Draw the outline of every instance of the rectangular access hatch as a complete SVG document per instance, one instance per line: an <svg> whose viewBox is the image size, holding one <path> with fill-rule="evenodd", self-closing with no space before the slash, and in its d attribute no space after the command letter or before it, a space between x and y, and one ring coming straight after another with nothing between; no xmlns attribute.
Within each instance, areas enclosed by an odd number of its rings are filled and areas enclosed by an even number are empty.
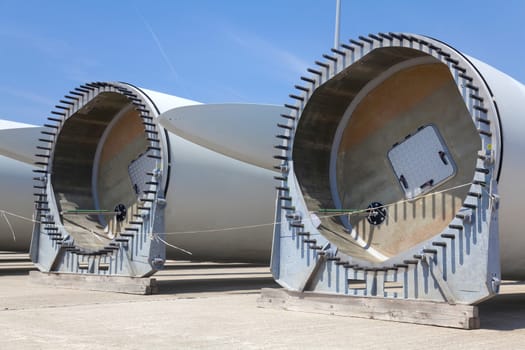
<svg viewBox="0 0 525 350"><path fill-rule="evenodd" d="M389 160L396 177L407 199L412 199L420 195L430 191L454 176L457 168L453 159L447 147L436 126L432 125L420 127L415 134L406 136L404 140L394 145L387 154Z"/></svg>

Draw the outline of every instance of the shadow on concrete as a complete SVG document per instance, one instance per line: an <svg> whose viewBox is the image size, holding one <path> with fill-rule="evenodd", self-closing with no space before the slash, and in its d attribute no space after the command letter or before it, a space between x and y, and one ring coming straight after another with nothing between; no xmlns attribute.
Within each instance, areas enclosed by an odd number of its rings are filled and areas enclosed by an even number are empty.
<svg viewBox="0 0 525 350"><path fill-rule="evenodd" d="M525 329L525 293L513 293L509 294L501 294L479 305L480 320L482 329L501 330L503 331L508 330Z"/></svg>
<svg viewBox="0 0 525 350"><path fill-rule="evenodd" d="M260 293L260 288L279 288L279 285L274 281L272 277L264 276L266 277L232 278L218 278L208 279L204 278L200 279L178 280L158 280L157 282L159 289L158 294L164 295L169 294L201 293L220 292L238 292L235 294L247 294Z"/></svg>
<svg viewBox="0 0 525 350"><path fill-rule="evenodd" d="M206 278L206 276L226 276L224 277L233 276L246 276L247 274L251 275L259 275L262 277L267 277L269 273L267 272L225 272L221 271L216 273L214 272L201 272L183 273L179 273L175 270L173 270L168 273L162 273L161 277L199 277ZM256 276L254 277L260 277Z"/></svg>
<svg viewBox="0 0 525 350"><path fill-rule="evenodd" d="M35 267L22 267L20 268L1 268L0 271L0 276L21 276L23 275L28 276L30 271L34 271L38 269Z"/></svg>
<svg viewBox="0 0 525 350"><path fill-rule="evenodd" d="M190 262L183 264L176 262L168 262L163 268L162 270L185 270L208 269L213 269L236 268L247 268L268 267L268 264L263 264L241 263L214 263L202 262L204 263L196 262Z"/></svg>

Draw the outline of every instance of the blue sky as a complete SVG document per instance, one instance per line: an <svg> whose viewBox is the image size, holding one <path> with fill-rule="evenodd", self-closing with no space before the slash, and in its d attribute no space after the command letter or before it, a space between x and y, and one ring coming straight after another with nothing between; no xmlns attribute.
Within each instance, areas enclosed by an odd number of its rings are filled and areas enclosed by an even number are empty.
<svg viewBox="0 0 525 350"><path fill-rule="evenodd" d="M196 0L177 1L107 0L76 1L54 0L0 0L0 118L41 125L58 100L71 89L85 82L98 81L125 81L146 88L208 103L238 102L281 104L289 101L288 95L303 73L324 53L328 52L333 43L335 0L266 0L262 1ZM492 1L480 0L432 1L384 0L366 1L342 0L341 25L341 41L370 33L400 31L429 35L451 44L460 50L492 65L520 81L525 83L525 0Z"/></svg>

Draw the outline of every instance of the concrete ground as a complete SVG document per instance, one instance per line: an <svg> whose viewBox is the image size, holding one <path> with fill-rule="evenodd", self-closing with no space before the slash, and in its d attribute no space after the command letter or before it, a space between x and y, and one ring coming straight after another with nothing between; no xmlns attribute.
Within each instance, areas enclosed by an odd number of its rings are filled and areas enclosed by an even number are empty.
<svg viewBox="0 0 525 350"><path fill-rule="evenodd" d="M257 308L256 303L260 288L276 288L267 267L239 264L188 263L184 262L173 263L158 275L160 295L142 296L79 290L59 289L31 284L27 274L32 265L22 256L0 254L0 349L157 349L344 349L525 349L525 284L506 282L502 287L502 294L480 306L481 329L471 331L363 319Z"/></svg>

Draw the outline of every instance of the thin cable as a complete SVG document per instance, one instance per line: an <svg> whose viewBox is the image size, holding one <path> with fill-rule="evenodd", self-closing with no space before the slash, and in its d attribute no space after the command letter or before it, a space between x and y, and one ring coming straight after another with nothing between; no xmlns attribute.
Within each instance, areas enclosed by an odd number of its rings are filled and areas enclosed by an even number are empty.
<svg viewBox="0 0 525 350"><path fill-rule="evenodd" d="M158 236L158 234L169 235L205 233L230 231L263 227L268 226L272 226L278 224L284 224L288 222L287 220L261 224L237 226L222 228L216 228L203 230L181 231L159 233L155 233L150 239L157 239L163 243L175 249L177 249L191 255L192 253L179 247L169 244ZM439 191L428 193L414 199L405 199L378 207L373 209L378 209L413 201L430 196L447 192L471 185L473 184L471 182L456 186ZM348 216L370 212L370 208L365 209L361 209L350 212L330 214L328 215L320 215L319 218L322 219L341 216ZM40 221L24 217L4 210L0 210L8 222L14 237L14 231L7 219L6 214L25 220L32 222L41 223ZM84 230L94 235L100 240L96 233L90 230L80 227ZM319 211L314 211L311 213L319 213ZM119 232L114 234L119 234Z"/></svg>
<svg viewBox="0 0 525 350"><path fill-rule="evenodd" d="M428 197L434 195L443 193L454 190L471 185L473 184L470 182L464 184L453 187L439 191L428 193L419 197L411 199L406 199L395 202L388 204L372 208L360 209L350 211L352 212L346 212L333 215L335 216L352 215L369 212L372 209L377 209L386 208L390 206L397 205L418 200L422 198Z"/></svg>
<svg viewBox="0 0 525 350"><path fill-rule="evenodd" d="M111 240L110 238L98 233L75 222L66 218L63 219L71 224L75 225L75 227L85 231L91 234L100 241L102 241L102 237L103 238L107 240Z"/></svg>
<svg viewBox="0 0 525 350"><path fill-rule="evenodd" d="M158 236L156 233L152 235L151 239L157 240L165 244L166 245L176 249L190 255L194 255L189 251L184 249L177 246L171 244L167 242Z"/></svg>
<svg viewBox="0 0 525 350"><path fill-rule="evenodd" d="M238 230L255 228L268 226L272 226L278 224L284 224L288 222L286 219L282 221L252 225L237 226L222 228L217 228L201 230L185 231L165 232L161 234L168 235L193 234L199 233L203 233L220 232ZM413 201L430 196L443 193L454 190L471 185L473 184L470 182L464 184L453 187L439 191L434 192L423 195L414 199L406 199L395 202L378 207L374 208L375 209L385 208L391 206ZM356 215L357 214L366 213L370 211L370 207L365 209L358 209L349 213L349 212L324 215L319 216L320 219L342 216ZM318 211L314 211L311 213L318 213Z"/></svg>
<svg viewBox="0 0 525 350"><path fill-rule="evenodd" d="M29 218L22 216L19 215L5 210L0 210L2 212L8 215L10 215L14 217L20 218L20 219L36 223L41 223L40 221Z"/></svg>
<svg viewBox="0 0 525 350"><path fill-rule="evenodd" d="M7 217L6 212L2 210L2 215L6 221L11 231L14 241L16 241L16 236L13 228L10 222Z"/></svg>

